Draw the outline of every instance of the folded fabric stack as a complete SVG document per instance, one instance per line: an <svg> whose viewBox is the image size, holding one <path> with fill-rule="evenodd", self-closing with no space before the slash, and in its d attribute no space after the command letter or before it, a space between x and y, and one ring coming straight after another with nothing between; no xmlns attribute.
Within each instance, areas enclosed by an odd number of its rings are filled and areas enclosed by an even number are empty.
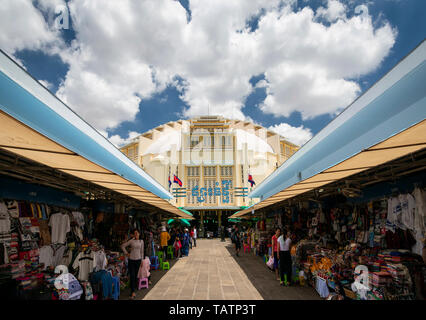
<svg viewBox="0 0 426 320"><path fill-rule="evenodd" d="M12 279L16 279L20 277L24 277L25 273L25 261L22 260L17 262L11 263L11 271L10 269Z"/></svg>
<svg viewBox="0 0 426 320"><path fill-rule="evenodd" d="M385 271L381 271L379 272L373 272L369 274L371 284L375 287L385 286L386 285L392 281L392 278L390 273Z"/></svg>
<svg viewBox="0 0 426 320"><path fill-rule="evenodd" d="M18 282L19 287L23 290L28 290L32 288L32 281L30 277L20 277L16 279Z"/></svg>
<svg viewBox="0 0 426 320"><path fill-rule="evenodd" d="M382 263L379 261L375 261L371 266L371 271L375 272L379 272L381 271L381 267Z"/></svg>
<svg viewBox="0 0 426 320"><path fill-rule="evenodd" d="M19 259L18 250L18 233L11 233L11 240L9 250L9 262L13 262L18 260Z"/></svg>

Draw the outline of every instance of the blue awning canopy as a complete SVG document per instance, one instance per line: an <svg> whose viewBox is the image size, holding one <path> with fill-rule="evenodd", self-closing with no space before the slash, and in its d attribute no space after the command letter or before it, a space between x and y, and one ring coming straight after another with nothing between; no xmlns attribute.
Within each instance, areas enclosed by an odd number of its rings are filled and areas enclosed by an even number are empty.
<svg viewBox="0 0 426 320"><path fill-rule="evenodd" d="M260 199L254 208L243 210L232 217L245 215L253 209L259 209L298 195L401 157L424 149L426 144L426 43L424 40L420 45L401 61L381 79L349 106L337 117L261 183L250 193L248 197Z"/></svg>
<svg viewBox="0 0 426 320"><path fill-rule="evenodd" d="M71 109L33 78L22 68L2 51L0 51L0 147L6 150L64 172L147 203L161 209L185 218L191 218L166 200L173 196L160 184L117 149L112 143L75 113Z"/></svg>

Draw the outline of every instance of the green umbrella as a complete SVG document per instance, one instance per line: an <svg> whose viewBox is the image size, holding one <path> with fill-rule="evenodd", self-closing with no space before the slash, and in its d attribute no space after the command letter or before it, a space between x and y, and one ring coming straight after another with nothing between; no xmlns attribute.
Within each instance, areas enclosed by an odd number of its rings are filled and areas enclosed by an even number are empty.
<svg viewBox="0 0 426 320"><path fill-rule="evenodd" d="M170 224L174 222L179 222L184 225L189 226L190 226L190 222L189 224L188 220L184 219L169 219L168 222L168 224Z"/></svg>

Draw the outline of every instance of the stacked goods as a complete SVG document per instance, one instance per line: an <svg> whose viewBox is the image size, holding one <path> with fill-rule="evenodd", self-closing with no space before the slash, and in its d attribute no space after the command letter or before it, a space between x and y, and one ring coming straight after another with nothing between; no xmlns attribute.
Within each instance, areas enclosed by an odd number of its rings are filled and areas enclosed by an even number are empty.
<svg viewBox="0 0 426 320"><path fill-rule="evenodd" d="M371 272L370 275L370 283L375 287L386 286L386 285L391 283L392 281L392 277L390 273L386 271L382 271L378 272Z"/></svg>

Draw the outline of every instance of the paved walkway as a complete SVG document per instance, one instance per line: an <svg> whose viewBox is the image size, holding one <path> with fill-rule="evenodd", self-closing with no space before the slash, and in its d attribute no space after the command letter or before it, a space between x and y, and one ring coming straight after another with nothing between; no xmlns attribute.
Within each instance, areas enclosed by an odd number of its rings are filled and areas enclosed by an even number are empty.
<svg viewBox="0 0 426 320"><path fill-rule="evenodd" d="M290 288L280 287L275 278L275 274L268 270L260 258L250 254L246 254L239 257L235 257L230 241L222 242L218 239L198 239L197 247L192 249L188 257L181 258L174 263L170 271L166 272L156 284L147 291L143 298L147 300L249 300L276 299L319 299L318 294L311 288L294 287Z"/></svg>

